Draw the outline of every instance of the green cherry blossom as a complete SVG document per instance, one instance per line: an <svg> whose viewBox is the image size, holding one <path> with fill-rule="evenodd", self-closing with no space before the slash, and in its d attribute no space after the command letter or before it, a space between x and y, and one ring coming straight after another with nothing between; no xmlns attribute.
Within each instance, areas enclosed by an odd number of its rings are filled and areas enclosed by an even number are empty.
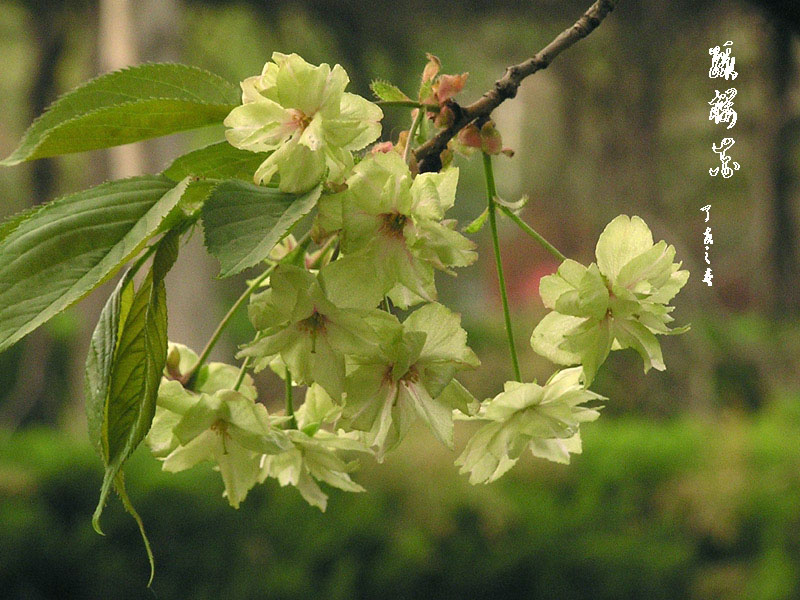
<svg viewBox="0 0 800 600"><path fill-rule="evenodd" d="M370 155L358 164L347 181L348 190L321 202L322 229L340 229L342 258L325 267L322 274L332 298L339 302L374 306L387 292L398 307L406 308L421 301L435 301L434 268L453 274L451 268L471 265L477 258L474 244L455 230L455 221L444 220L444 213L454 204L459 169L451 168L441 173L425 173L414 178L400 155L392 152ZM352 289L360 289L360 294L353 294Z"/></svg>
<svg viewBox="0 0 800 600"><path fill-rule="evenodd" d="M340 309L330 301L315 275L304 269L290 265L279 265L271 276L269 289L253 296L249 308L251 322L259 332L257 339L242 350L239 355L256 358L254 366L259 371L279 356L290 372L294 381L303 384L319 383L337 401L343 392L345 373L345 356L368 351L379 342L366 317L379 310Z"/></svg>
<svg viewBox="0 0 800 600"><path fill-rule="evenodd" d="M364 488L351 480L350 473L358 467L357 461L346 461L339 456L341 452L372 453L353 433L332 432L319 427L336 421L342 408L334 402L321 386L314 384L308 389L304 403L295 414L299 429L285 431L292 447L278 454L265 454L261 459L258 481L262 482L269 477L276 478L281 486L292 485L296 487L304 499L311 505L325 511L328 497L318 485L317 480L348 492L364 492Z"/></svg>
<svg viewBox="0 0 800 600"><path fill-rule="evenodd" d="M470 484L489 483L497 479L514 466L523 452L530 447L534 456L568 464L570 453L581 453L579 427L581 423L595 420L599 415L598 409L581 406L586 402L604 398L585 389L581 383L582 371L580 367L557 371L543 387L533 383L507 382L503 392L483 404L475 419L487 422L476 431L455 463L462 473L470 473Z"/></svg>
<svg viewBox="0 0 800 600"><path fill-rule="evenodd" d="M326 63L314 67L296 54L287 55L275 52L260 76L249 77L241 83L243 104L232 111L225 120L227 140L235 147L256 152L272 152L256 171L254 177L256 184L269 183L277 173L281 191L299 193L311 189L324 177L327 168L329 181L341 182L353 164L351 151L363 148L380 135L382 112L378 106L357 95L344 92L350 78L339 64L332 68Z"/></svg>
<svg viewBox="0 0 800 600"><path fill-rule="evenodd" d="M436 438L449 447L453 447L453 409L468 411L467 403L463 401L465 390L453 382L453 377L458 370L477 367L480 363L472 350L468 348L466 332L460 327L460 317L441 305L436 303L426 305L412 313L401 326L386 330L385 342L370 355L353 358L354 369L348 375L346 383L346 400L340 424L344 427L366 432L365 440L376 450L379 460L402 440L413 422L419 417L429 426Z"/></svg>
<svg viewBox="0 0 800 600"><path fill-rule="evenodd" d="M641 218L622 215L610 222L599 238L596 249L597 262L587 267L568 259L562 263L556 274L541 279L540 292L544 305L554 311L544 317L532 333L531 343L534 350L558 364L583 364L585 384L589 385L610 351L629 347L635 349L643 359L645 372L652 368L665 370L660 345L655 335L683 333L689 328L670 329L668 325L673 319L669 314L674 308L667 305L687 281L690 272L680 269L681 263L674 262L675 248L663 241L654 244L651 232Z"/></svg>

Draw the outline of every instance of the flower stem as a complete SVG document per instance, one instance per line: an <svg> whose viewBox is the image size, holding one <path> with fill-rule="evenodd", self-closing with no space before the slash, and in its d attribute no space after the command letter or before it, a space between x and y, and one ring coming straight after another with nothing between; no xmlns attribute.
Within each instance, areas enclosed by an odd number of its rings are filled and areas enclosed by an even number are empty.
<svg viewBox="0 0 800 600"><path fill-rule="evenodd" d="M426 104L410 100L401 100L397 101L377 101L378 106L394 107L422 108L430 112L438 112L440 109L439 105L435 104Z"/></svg>
<svg viewBox="0 0 800 600"><path fill-rule="evenodd" d="M248 368L251 361L251 357L247 356L243 362L237 377L237 379L233 387L233 391L238 391L244 379L246 372L247 368Z"/></svg>
<svg viewBox="0 0 800 600"><path fill-rule="evenodd" d="M406 143L403 158L405 163L408 164L410 159L413 140L425 114L424 110L420 108L417 109L417 114L412 123Z"/></svg>
<svg viewBox="0 0 800 600"><path fill-rule="evenodd" d="M200 355L196 363L182 378L184 385L190 386L199 368L204 364L220 337L222 332L228 324L233 316L239 308L261 284L275 269L281 263L279 262L270 267L256 279L250 283L248 287L236 301L228 311L218 325ZM307 233L298 243L295 249L284 257L282 261L293 258L297 251L305 250L305 246L308 235Z"/></svg>
<svg viewBox="0 0 800 600"><path fill-rule="evenodd" d="M286 414L290 416L289 427L293 429L297 429L297 422L294 414L293 399L293 395L292 376L287 366L285 374L285 392Z"/></svg>
<svg viewBox="0 0 800 600"><path fill-rule="evenodd" d="M561 261L566 260L566 257L543 237L511 210L507 207L502 205L496 205L500 210L520 227L523 231L529 235L554 257Z"/></svg>
<svg viewBox="0 0 800 600"><path fill-rule="evenodd" d="M499 285L504 315L505 325L514 373L516 381L522 381L514 340L505 281L499 244L496 219L496 209L497 205L494 199L497 195L490 154L483 153L483 157L488 203L488 213Z"/></svg>

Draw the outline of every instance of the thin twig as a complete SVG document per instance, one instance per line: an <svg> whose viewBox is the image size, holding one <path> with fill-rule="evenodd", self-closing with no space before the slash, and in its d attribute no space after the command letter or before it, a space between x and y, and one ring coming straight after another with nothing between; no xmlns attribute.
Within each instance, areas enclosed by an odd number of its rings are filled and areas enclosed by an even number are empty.
<svg viewBox="0 0 800 600"><path fill-rule="evenodd" d="M483 153L483 158L487 192L488 214L495 258L496 267L501 298L503 309L505 325L514 374L517 381L522 381L520 369L514 340L510 313L499 243L496 220L496 204L495 199L497 195L490 154Z"/></svg>
<svg viewBox="0 0 800 600"><path fill-rule="evenodd" d="M590 34L614 8L617 0L597 0L571 27L563 31L543 49L531 58L519 64L507 68L503 77L495 82L494 86L475 102L463 107L452 101L447 102L455 116L453 123L434 137L416 149L415 153L420 173L441 170L440 153L445 150L449 141L464 127L477 119L488 118L492 111L507 99L515 97L519 87L525 78L547 67L556 56Z"/></svg>
<svg viewBox="0 0 800 600"><path fill-rule="evenodd" d="M500 210L514 222L526 233L530 236L554 257L563 262L566 258L562 253L511 210L507 207L500 204L496 204L497 208Z"/></svg>

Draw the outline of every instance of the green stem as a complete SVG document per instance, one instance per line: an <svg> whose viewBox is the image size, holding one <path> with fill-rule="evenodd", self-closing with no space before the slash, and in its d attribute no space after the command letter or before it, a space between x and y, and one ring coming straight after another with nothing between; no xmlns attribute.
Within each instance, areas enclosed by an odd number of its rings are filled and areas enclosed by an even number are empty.
<svg viewBox="0 0 800 600"><path fill-rule="evenodd" d="M564 255L510 209L508 207L498 204L497 206L500 210L520 227L523 231L529 235L554 257L563 262L566 258Z"/></svg>
<svg viewBox="0 0 800 600"><path fill-rule="evenodd" d="M237 379L233 387L233 391L238 391L244 379L246 372L247 368L248 368L251 361L251 357L247 356L242 364L242 365L238 374Z"/></svg>
<svg viewBox="0 0 800 600"><path fill-rule="evenodd" d="M199 368L204 364L220 337L223 331L240 306L246 301L257 287L273 272L277 265L275 264L268 268L264 273L251 283L224 316L211 336L195 364L187 373L183 375L183 379L186 383L186 385L190 385Z"/></svg>
<svg viewBox="0 0 800 600"><path fill-rule="evenodd" d="M403 157L405 163L408 165L411 154L411 149L416 132L420 125L425 114L425 111L419 108L416 116L413 122L407 139Z"/></svg>
<svg viewBox="0 0 800 600"><path fill-rule="evenodd" d="M291 261L298 252L305 251L306 245L310 235L307 232L298 242L297 246L279 262L271 266L255 280L251 283L248 287L229 310L220 322L210 338L195 364L182 378L184 385L191 387L191 383L196 375L198 369L204 364L213 348L219 339L222 332L228 324L235 313L238 309L273 271L282 262L287 261Z"/></svg>
<svg viewBox="0 0 800 600"><path fill-rule="evenodd" d="M499 285L504 315L505 325L514 373L517 381L522 381L514 340L503 269L500 251L496 220L496 209L497 205L494 199L497 195L490 154L483 153L483 159L488 201L488 213Z"/></svg>
<svg viewBox="0 0 800 600"><path fill-rule="evenodd" d="M438 112L440 109L439 105L433 104L426 104L410 100L402 100L400 101L380 101L376 102L379 106L394 107L421 108L430 112Z"/></svg>
<svg viewBox="0 0 800 600"><path fill-rule="evenodd" d="M289 427L293 429L297 429L297 422L294 414L293 401L293 395L292 376L287 366L285 374L285 391L286 413L290 418Z"/></svg>

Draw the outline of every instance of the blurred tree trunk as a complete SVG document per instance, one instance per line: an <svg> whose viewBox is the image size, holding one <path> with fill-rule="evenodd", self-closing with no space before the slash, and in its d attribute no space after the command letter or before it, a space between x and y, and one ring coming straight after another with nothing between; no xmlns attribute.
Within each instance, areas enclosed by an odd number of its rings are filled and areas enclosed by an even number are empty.
<svg viewBox="0 0 800 600"><path fill-rule="evenodd" d="M800 314L800 293L797 288L799 272L797 254L797 223L792 201L796 197L797 179L793 158L797 140L797 118L794 114L791 89L797 66L793 55L792 42L792 33L788 25L781 21L775 21L772 39L773 112L770 119L774 128L773 156L770 163L772 186L772 238L770 251L775 289L773 310L777 315L791 318Z"/></svg>

